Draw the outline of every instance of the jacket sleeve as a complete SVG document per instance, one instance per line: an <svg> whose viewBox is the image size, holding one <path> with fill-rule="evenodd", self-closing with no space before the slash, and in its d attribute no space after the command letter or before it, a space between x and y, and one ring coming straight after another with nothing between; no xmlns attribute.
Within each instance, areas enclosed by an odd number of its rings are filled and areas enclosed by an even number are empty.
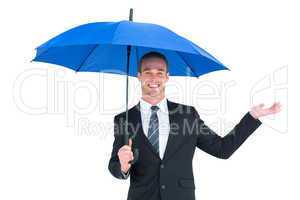
<svg viewBox="0 0 300 200"><path fill-rule="evenodd" d="M228 159L243 143L261 124L261 120L253 118L249 112L246 113L240 121L228 134L223 137L219 136L212 130L207 126L205 124L200 118L198 112L193 107L194 119L197 125L197 147L209 154L222 159Z"/></svg>
<svg viewBox="0 0 300 200"><path fill-rule="evenodd" d="M125 173L122 173L121 168L121 167L118 156L118 151L124 144L124 139L122 130L121 125L120 121L117 120L117 117L114 117L114 137L113 148L111 153L111 157L109 161L108 168L111 174L115 177L119 179L127 179L129 175L129 172Z"/></svg>

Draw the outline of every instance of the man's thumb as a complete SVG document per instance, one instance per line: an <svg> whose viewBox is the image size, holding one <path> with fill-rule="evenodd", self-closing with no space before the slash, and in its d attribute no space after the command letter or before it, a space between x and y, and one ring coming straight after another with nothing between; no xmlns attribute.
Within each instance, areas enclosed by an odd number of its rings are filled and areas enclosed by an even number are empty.
<svg viewBox="0 0 300 200"><path fill-rule="evenodd" d="M128 144L131 148L132 144L132 140L133 139L129 138L129 144Z"/></svg>
<svg viewBox="0 0 300 200"><path fill-rule="evenodd" d="M260 106L258 107L262 107L260 108L264 107L264 103L262 103L258 105Z"/></svg>

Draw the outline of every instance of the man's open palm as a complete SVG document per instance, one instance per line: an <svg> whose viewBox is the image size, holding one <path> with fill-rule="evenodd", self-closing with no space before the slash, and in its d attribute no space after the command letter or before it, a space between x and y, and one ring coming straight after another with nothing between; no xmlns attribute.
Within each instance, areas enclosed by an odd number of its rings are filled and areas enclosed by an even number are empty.
<svg viewBox="0 0 300 200"><path fill-rule="evenodd" d="M264 108L264 104L260 104L256 106L252 107L251 111L250 112L250 113L253 117L257 119L257 118L273 114L275 114L281 111L281 104L279 102L275 102L272 106L268 108Z"/></svg>

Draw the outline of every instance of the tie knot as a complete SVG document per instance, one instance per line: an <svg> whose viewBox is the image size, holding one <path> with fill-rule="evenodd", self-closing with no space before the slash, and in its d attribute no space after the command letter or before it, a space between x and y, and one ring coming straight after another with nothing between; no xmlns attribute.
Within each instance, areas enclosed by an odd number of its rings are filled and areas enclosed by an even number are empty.
<svg viewBox="0 0 300 200"><path fill-rule="evenodd" d="M155 112L156 114L157 110L159 110L159 107L157 106L151 106L152 113L153 112Z"/></svg>

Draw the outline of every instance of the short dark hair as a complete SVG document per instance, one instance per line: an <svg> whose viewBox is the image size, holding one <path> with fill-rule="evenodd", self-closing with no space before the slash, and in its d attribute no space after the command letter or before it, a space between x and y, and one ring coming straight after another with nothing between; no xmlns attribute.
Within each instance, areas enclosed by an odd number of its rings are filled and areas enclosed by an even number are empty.
<svg viewBox="0 0 300 200"><path fill-rule="evenodd" d="M143 60L151 58L158 58L163 59L166 64L166 70L168 73L168 62L166 58L163 54L162 54L158 52L153 51L149 52L143 55L138 65L138 72L142 73L141 72L141 67Z"/></svg>

